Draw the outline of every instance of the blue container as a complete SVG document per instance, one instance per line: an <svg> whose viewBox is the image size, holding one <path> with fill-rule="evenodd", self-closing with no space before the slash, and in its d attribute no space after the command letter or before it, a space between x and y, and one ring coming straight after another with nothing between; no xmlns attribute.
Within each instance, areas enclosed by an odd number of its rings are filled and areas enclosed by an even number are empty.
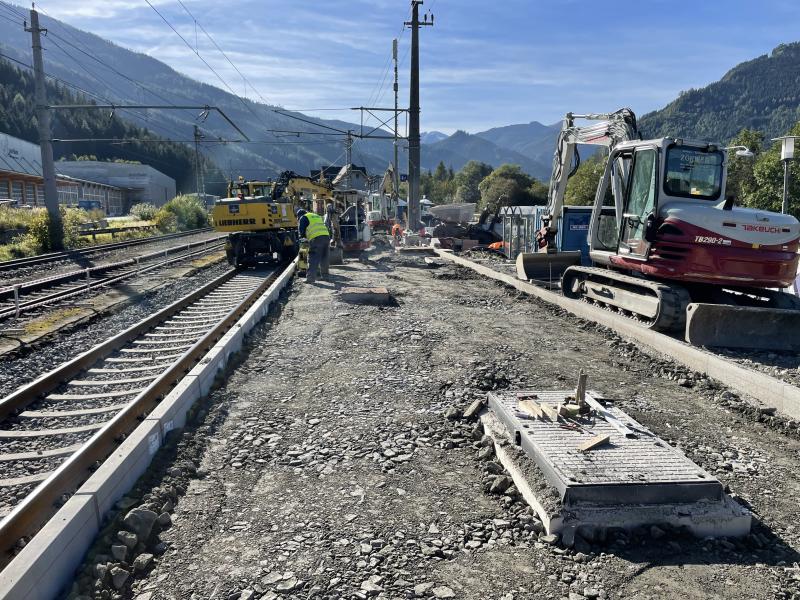
<svg viewBox="0 0 800 600"><path fill-rule="evenodd" d="M557 244L560 251L570 251L581 250L581 263L585 266L592 265L589 254L588 233L592 210L592 206L565 206L563 209L563 214L557 238Z"/></svg>

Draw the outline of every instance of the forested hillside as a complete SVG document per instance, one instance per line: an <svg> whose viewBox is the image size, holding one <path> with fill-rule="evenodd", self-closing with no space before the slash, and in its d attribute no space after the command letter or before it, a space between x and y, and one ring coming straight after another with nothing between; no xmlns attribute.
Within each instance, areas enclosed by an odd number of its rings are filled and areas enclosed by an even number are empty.
<svg viewBox="0 0 800 600"><path fill-rule="evenodd" d="M56 142L53 147L56 160L73 156L93 156L100 160L120 160L135 161L150 165L175 179L179 190L194 191L194 153L186 145L162 140L146 129L132 125L119 116L119 111L112 116L105 110L67 110L55 112L53 124L53 138L71 139L90 138L139 140L123 144L111 142ZM4 60L0 60L0 131L34 143L38 143L37 121L35 114L34 85L32 74L15 66ZM74 94L61 85L48 82L47 92L49 101L54 104L82 104L91 103L83 96ZM212 180L221 180L222 176L208 160L205 165L206 177Z"/></svg>
<svg viewBox="0 0 800 600"><path fill-rule="evenodd" d="M730 70L722 79L703 88L686 91L663 109L642 116L639 123L644 137L681 136L727 143L744 128L762 131L767 138L785 134L800 118L800 42L778 46L771 53L740 64Z"/></svg>

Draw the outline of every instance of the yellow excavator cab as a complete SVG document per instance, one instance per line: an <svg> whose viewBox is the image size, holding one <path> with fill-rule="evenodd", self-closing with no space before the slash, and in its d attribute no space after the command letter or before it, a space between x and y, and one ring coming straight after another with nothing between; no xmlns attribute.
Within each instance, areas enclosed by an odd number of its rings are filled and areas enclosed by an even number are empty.
<svg viewBox="0 0 800 600"><path fill-rule="evenodd" d="M215 204L212 213L212 220L215 230L228 233L246 231L257 231L279 229L294 229L298 227L293 204L287 202L275 201L266 197L246 197L242 198L229 198L218 200Z"/></svg>

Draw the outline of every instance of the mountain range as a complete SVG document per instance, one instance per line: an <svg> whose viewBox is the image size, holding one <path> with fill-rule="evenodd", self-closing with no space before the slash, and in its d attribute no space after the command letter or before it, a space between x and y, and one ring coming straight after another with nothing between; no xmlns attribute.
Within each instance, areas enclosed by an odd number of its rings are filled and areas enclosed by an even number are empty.
<svg viewBox="0 0 800 600"><path fill-rule="evenodd" d="M325 120L252 101L189 78L150 56L128 50L91 33L81 30L41 14L41 25L49 30L44 40L46 73L88 92L86 99L102 104L126 104L214 106L222 110L252 140L248 142L214 111L206 116L201 110L117 109L119 116L158 135L192 144L195 124L200 128L202 152L229 175L273 176L287 169L302 173L326 164L344 164L344 136L292 136L281 131L325 132L359 130L359 124L338 120ZM424 168L434 168L441 161L457 170L473 158L495 165L514 161L542 177L546 170L525 156L484 138L462 133L450 137L438 131L425 134L422 152ZM30 37L21 27L9 20L0 20L0 53L14 60L31 65ZM392 145L389 140L355 140L353 162L364 165L372 173L382 173L392 158ZM61 143L55 150L62 155L84 155L93 153L92 142ZM400 163L407 158L403 150ZM467 141L462 149L456 147Z"/></svg>
<svg viewBox="0 0 800 600"><path fill-rule="evenodd" d="M84 89L95 103L130 104L217 106L251 138L248 143L221 117L196 110L117 110L118 115L163 137L191 144L195 125L200 127L202 151L228 175L271 176L288 169L303 173L326 164L344 163L344 136L291 136L280 131L328 132L360 129L357 124L339 120L324 120L245 99L215 87L191 79L148 55L130 51L95 35L43 16L42 25L47 28L45 66L47 73ZM743 127L757 128L774 137L785 132L800 116L800 43L778 46L772 53L735 66L721 80L701 89L685 91L663 109L641 116L640 127L645 136L677 135L727 142ZM470 133L459 131L449 136L436 130L422 134L422 167L433 170L440 161L458 171L468 160L478 160L496 166L505 163L516 163L533 176L546 181L560 123L549 125L534 121ZM392 144L386 140L355 140L353 162L364 165L372 173L381 173L391 160ZM0 53L30 65L30 39L21 26L8 20L0 20ZM63 154L92 154L92 143L61 144L57 151ZM404 150L401 154L401 170L406 157Z"/></svg>

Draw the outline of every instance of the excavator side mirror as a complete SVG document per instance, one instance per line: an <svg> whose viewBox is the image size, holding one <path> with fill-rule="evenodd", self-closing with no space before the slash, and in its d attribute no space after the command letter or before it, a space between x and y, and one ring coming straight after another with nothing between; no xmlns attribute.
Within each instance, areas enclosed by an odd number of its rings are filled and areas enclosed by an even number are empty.
<svg viewBox="0 0 800 600"><path fill-rule="evenodd" d="M656 236L656 217L654 213L647 214L645 221L645 227L643 236L645 240L650 243L654 243Z"/></svg>

